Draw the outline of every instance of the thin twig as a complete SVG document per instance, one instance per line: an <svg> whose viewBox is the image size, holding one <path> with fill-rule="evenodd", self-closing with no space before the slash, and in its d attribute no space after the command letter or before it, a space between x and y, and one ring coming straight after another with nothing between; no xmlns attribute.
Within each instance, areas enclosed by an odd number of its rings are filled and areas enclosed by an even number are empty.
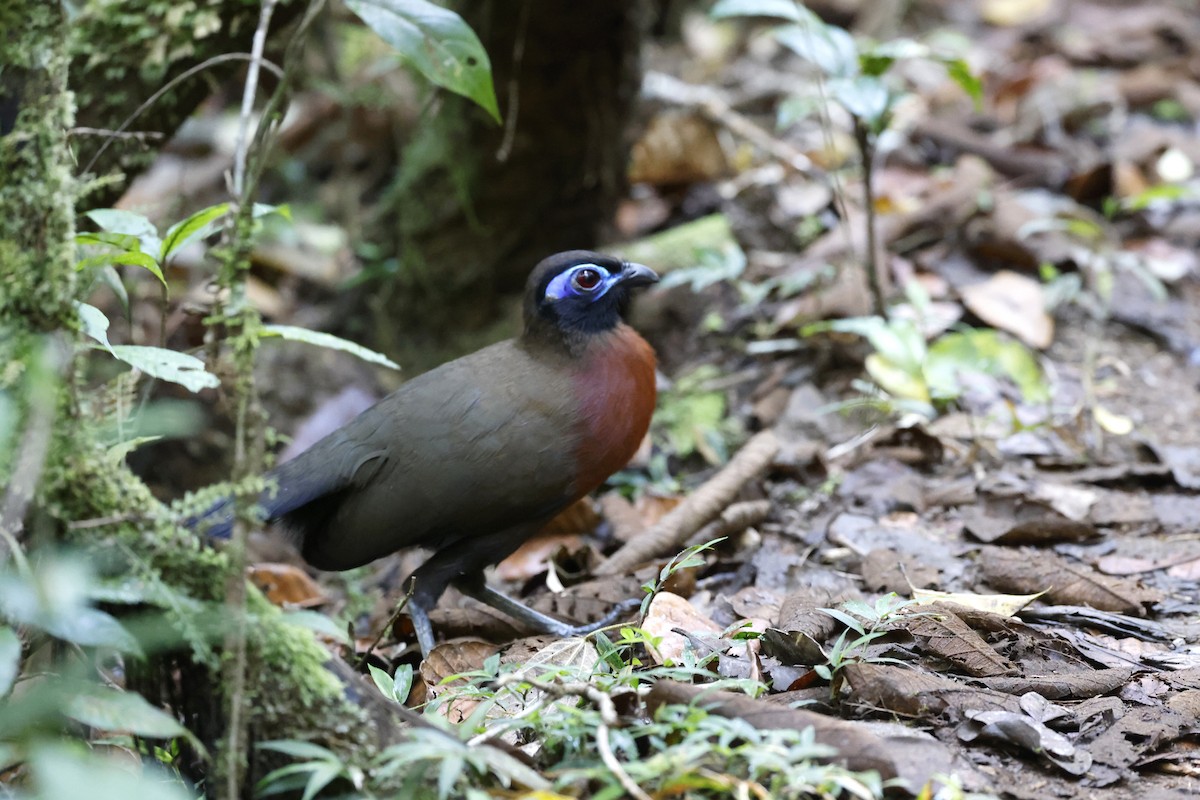
<svg viewBox="0 0 1200 800"><path fill-rule="evenodd" d="M874 200L873 179L874 139L866 122L856 116L853 121L855 138L862 162L863 178L863 190L866 220L866 251L864 255L875 306L875 313L881 316L885 316L888 291L888 283L884 265L880 263L877 253L877 226Z"/></svg>
<svg viewBox="0 0 1200 800"><path fill-rule="evenodd" d="M86 530L114 525L126 522L139 521L147 519L146 515L139 513L123 513L103 517L81 520L75 520L68 523L67 528L70 530Z"/></svg>
<svg viewBox="0 0 1200 800"><path fill-rule="evenodd" d="M513 146L519 115L520 92L519 87L519 77L523 59L529 24L531 0L523 0L513 45L512 60L507 88L508 103L505 112L505 128L502 142L496 154L496 160L501 163L507 162Z"/></svg>
<svg viewBox="0 0 1200 800"><path fill-rule="evenodd" d="M169 81L134 110L116 130L111 133L109 137L92 158L82 172L87 174L117 136L123 133L134 120L154 104L164 95L172 90L180 83L194 75L218 64L230 61L249 61L253 56L245 53L230 53L212 57L190 68ZM265 59L261 59L261 65L282 79L284 70Z"/></svg>
<svg viewBox="0 0 1200 800"><path fill-rule="evenodd" d="M392 628L411 599L415 591L415 575L409 579L409 587L405 596L397 605L396 609L380 631L378 635L358 660L356 668L361 671L372 653L382 640L385 634Z"/></svg>
<svg viewBox="0 0 1200 800"><path fill-rule="evenodd" d="M242 196L249 140L249 129L258 83L266 37L270 22L277 0L262 0L260 19L252 41L251 58L244 87L242 102L239 118L239 128L236 141L232 195L240 200Z"/></svg>
<svg viewBox="0 0 1200 800"><path fill-rule="evenodd" d="M666 74L651 71L646 74L643 83L643 90L647 95L675 105L694 107L712 121L763 150L791 169L804 174L815 175L821 172L804 153L790 144L776 137L733 109L721 95L710 88L686 83Z"/></svg>
<svg viewBox="0 0 1200 800"><path fill-rule="evenodd" d="M109 129L79 126L68 130L68 136L106 136L111 138L136 140L140 142L151 140L160 140L166 137L164 133L156 131L120 131Z"/></svg>

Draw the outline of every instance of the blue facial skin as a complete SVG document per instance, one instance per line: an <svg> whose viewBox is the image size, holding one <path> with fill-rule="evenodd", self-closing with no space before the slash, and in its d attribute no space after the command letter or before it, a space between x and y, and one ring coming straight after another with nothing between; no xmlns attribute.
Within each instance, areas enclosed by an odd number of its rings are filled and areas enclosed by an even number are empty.
<svg viewBox="0 0 1200 800"><path fill-rule="evenodd" d="M553 278L546 288L544 299L553 302L562 300L568 297L584 297L594 301L608 292L608 290L620 280L620 273L614 274L604 268L594 264L580 264L564 271ZM587 275L581 275L589 271L594 272L601 279L589 289L586 281ZM579 282L582 276L583 282Z"/></svg>
<svg viewBox="0 0 1200 800"><path fill-rule="evenodd" d="M546 280L537 307L537 314L553 321L556 328L563 333L592 334L617 329L630 298L630 288L652 284L658 280L658 276L649 268L639 264L627 263L615 258L601 256L600 259L581 260L566 267Z"/></svg>

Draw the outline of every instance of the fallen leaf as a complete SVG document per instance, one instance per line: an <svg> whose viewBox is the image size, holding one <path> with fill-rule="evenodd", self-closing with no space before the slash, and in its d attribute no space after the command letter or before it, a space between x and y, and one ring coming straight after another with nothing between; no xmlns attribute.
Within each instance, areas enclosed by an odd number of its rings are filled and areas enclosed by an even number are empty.
<svg viewBox="0 0 1200 800"><path fill-rule="evenodd" d="M986 281L962 288L961 292L965 306L988 325L1009 332L1031 347L1043 349L1052 344L1054 333L1054 319L1045 311L1046 303L1042 285L1032 278L1007 270L1001 270Z"/></svg>
<svg viewBox="0 0 1200 800"><path fill-rule="evenodd" d="M1011 617L1043 595L1045 591L1034 594L1017 595L1009 594L996 594L951 593L921 589L917 589L912 592L912 597L916 605L923 605L946 601L977 610L996 614L1006 617Z"/></svg>
<svg viewBox="0 0 1200 800"><path fill-rule="evenodd" d="M1054 0L984 0L980 9L980 13L983 19L990 24L1003 27L1011 27L1023 25L1031 22L1040 17L1052 8Z"/></svg>
<svg viewBox="0 0 1200 800"><path fill-rule="evenodd" d="M248 577L267 597L270 602L278 606L310 607L320 605L327 599L323 591L309 575L301 569L293 565L280 563L259 563L248 568Z"/></svg>
<svg viewBox="0 0 1200 800"><path fill-rule="evenodd" d="M710 619L703 615L684 598L669 592L660 592L652 601L642 628L652 637L660 638L659 644L648 648L653 659L660 664L682 663L687 644L687 638L675 630L720 634L723 629Z"/></svg>

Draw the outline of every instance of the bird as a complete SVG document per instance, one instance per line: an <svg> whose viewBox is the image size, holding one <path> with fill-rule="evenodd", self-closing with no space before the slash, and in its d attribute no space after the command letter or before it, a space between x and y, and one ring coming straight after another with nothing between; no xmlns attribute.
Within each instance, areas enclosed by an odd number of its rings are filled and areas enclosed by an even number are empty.
<svg viewBox="0 0 1200 800"><path fill-rule="evenodd" d="M306 451L272 470L258 504L265 520L281 522L307 563L320 570L339 571L359 567L398 551L421 547L431 554L412 574L407 609L424 657L436 644L428 614L449 585L541 632L567 637L586 634L615 620L624 606L591 625L572 625L535 610L487 586L483 570L507 557L561 511L593 491L632 459L648 430L656 403L656 357L653 349L624 319L633 289L657 283L658 275L649 267L585 249L553 254L536 264L526 281L521 335L483 348L417 376ZM228 538L232 527L232 501L226 497L191 523L211 537Z"/></svg>

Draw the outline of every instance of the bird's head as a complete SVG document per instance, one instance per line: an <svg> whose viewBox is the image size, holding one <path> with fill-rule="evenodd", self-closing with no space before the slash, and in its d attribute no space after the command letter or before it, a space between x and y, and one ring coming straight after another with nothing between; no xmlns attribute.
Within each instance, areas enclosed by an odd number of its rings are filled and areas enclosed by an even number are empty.
<svg viewBox="0 0 1200 800"><path fill-rule="evenodd" d="M552 335L570 341L616 328L628 303L631 289L652 284L659 280L658 275L648 267L591 251L577 250L555 254L541 261L534 269L527 282L525 304L525 336Z"/></svg>

